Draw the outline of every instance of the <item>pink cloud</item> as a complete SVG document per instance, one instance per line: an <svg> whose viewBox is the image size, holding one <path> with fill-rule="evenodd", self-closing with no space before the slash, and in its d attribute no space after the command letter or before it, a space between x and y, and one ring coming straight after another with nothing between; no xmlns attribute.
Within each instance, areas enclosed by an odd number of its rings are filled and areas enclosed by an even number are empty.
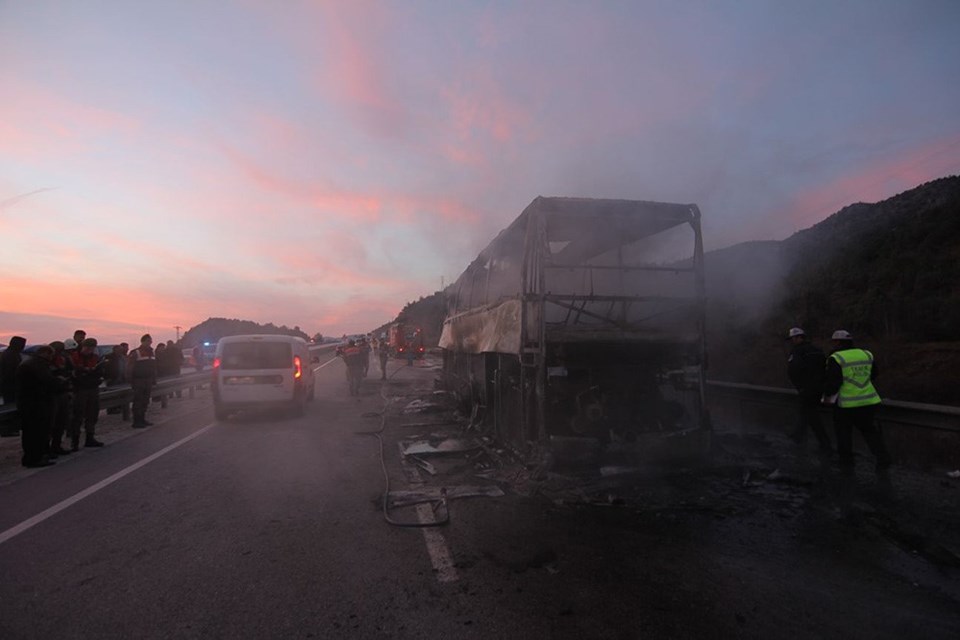
<svg viewBox="0 0 960 640"><path fill-rule="evenodd" d="M786 208L768 217L773 220L789 220L798 228L807 227L824 219L844 206L857 202L876 202L930 180L942 177L955 170L960 162L960 134L919 146L903 154L892 157L883 157L868 165L854 169L824 184L798 194Z"/></svg>
<svg viewBox="0 0 960 640"><path fill-rule="evenodd" d="M343 102L348 114L358 116L363 124L375 134L385 137L397 137L406 130L409 118L404 107L395 96L389 80L391 76L387 67L385 52L377 48L376 44L388 41L391 27L396 21L380 3L359 0L347 3L322 3L320 7L326 36L324 58L326 62L325 80L333 97Z"/></svg>
<svg viewBox="0 0 960 640"><path fill-rule="evenodd" d="M219 145L220 150L235 164L244 175L261 188L322 211L336 213L338 217L361 223L382 222L388 213L407 220L417 217L436 217L453 222L473 222L479 218L479 214L467 205L449 197L439 196L417 196L405 193L382 191L367 193L337 188L313 182L309 183L287 177L224 145Z"/></svg>
<svg viewBox="0 0 960 640"><path fill-rule="evenodd" d="M66 154L80 152L91 146L106 134L129 134L138 130L141 125L138 120L119 112L76 100L68 96L44 89L16 78L4 77L4 95L12 97L0 101L0 152L24 158L61 158Z"/></svg>

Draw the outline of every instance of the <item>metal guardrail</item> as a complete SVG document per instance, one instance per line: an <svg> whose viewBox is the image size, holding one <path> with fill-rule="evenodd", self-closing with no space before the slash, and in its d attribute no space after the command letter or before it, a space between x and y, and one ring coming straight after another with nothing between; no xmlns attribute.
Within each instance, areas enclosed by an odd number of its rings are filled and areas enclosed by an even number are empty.
<svg viewBox="0 0 960 640"><path fill-rule="evenodd" d="M194 397L194 390L198 387L209 384L211 377L211 370L203 371L175 376L160 378L151 391L151 396L160 397L162 406L166 406L167 396L171 393L187 389L190 398ZM132 389L129 383L102 388L99 395L101 409L120 407L126 409L132 401ZM0 405L0 425L13 419L16 410L15 406Z"/></svg>
<svg viewBox="0 0 960 640"><path fill-rule="evenodd" d="M960 407L945 405L939 405L892 400L884 400L878 411L877 417L879 421L945 431L960 432ZM791 389L709 380L707 383L708 397L711 392L759 403L779 405L794 405L797 401L796 391ZM832 410L828 407L824 407L825 413Z"/></svg>

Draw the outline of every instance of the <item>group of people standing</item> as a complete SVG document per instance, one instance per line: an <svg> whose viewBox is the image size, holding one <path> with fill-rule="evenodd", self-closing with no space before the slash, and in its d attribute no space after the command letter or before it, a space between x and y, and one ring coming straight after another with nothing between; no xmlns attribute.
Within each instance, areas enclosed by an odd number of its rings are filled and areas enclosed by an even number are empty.
<svg viewBox="0 0 960 640"><path fill-rule="evenodd" d="M28 357L23 352L27 342L22 336L14 336L0 358L0 383L4 405L16 405L23 452L22 464L27 467L50 466L58 458L79 450L81 430L85 447L102 447L103 443L96 438L96 426L100 411L100 386L105 380L108 386L129 383L133 392L132 409L134 429L152 425L145 418L152 390L158 376L179 374L183 361L182 351L171 341L154 349L151 336L146 334L141 337L139 346L131 351L125 342L115 346L103 358L97 353L98 340L86 336L86 331L76 330L72 338L34 347Z"/></svg>
<svg viewBox="0 0 960 640"><path fill-rule="evenodd" d="M831 337L833 349L829 356L813 344L802 328L794 327L789 330L787 338L792 344L787 368L789 377L799 394L799 424L793 435L796 442L805 444L808 429L816 436L821 454L832 454L830 439L821 420L821 406L832 406L837 453L841 467L854 467L853 428L859 430L876 460L876 469L881 472L890 467L892 460L875 419L875 411L881 399L873 383L877 376L877 368L872 352L854 346L853 336L846 330L836 330Z"/></svg>
<svg viewBox="0 0 960 640"><path fill-rule="evenodd" d="M362 337L358 339L350 339L345 346L339 347L337 352L344 360L346 367L346 375L351 395L359 395L360 380L367 376L370 363L370 357L373 352L377 353L381 374L381 380L387 380L387 366L390 355L390 348L386 339L369 339ZM407 364L412 364L412 360Z"/></svg>

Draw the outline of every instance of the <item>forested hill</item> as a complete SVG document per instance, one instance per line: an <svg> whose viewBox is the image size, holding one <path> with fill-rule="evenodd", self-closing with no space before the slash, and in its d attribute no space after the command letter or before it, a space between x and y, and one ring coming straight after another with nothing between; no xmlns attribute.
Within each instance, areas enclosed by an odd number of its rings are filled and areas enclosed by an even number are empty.
<svg viewBox="0 0 960 640"><path fill-rule="evenodd" d="M429 347L433 347L437 345L445 316L446 308L443 293L438 291L426 297L422 297L416 301L407 303L394 320L375 329L371 333L376 336L386 332L390 325L397 321L403 321L409 328L420 328L423 333L424 344Z"/></svg>
<svg viewBox="0 0 960 640"><path fill-rule="evenodd" d="M297 326L292 329L285 326L278 327L270 323L263 325L251 321L221 318L210 318L191 328L182 336L181 343L184 347L189 347L206 342L214 343L223 337L235 335L263 334L276 335L290 335L300 337L309 340L309 336Z"/></svg>
<svg viewBox="0 0 960 640"><path fill-rule="evenodd" d="M956 403L941 374L954 378L960 359L960 176L938 179L874 204L859 203L847 206L823 221L778 243L746 243L707 255L710 334L713 373L723 378L758 382L769 381L772 371L765 361L782 349L782 336L790 326L801 325L825 348L831 331L841 327L853 332L861 344L874 346L881 361L888 360L884 376L896 398Z"/></svg>

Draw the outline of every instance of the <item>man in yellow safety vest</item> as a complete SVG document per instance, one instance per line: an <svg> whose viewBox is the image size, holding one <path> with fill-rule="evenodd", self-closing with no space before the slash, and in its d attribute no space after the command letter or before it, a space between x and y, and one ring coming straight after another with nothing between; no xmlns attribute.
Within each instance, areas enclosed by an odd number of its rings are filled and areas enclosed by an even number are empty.
<svg viewBox="0 0 960 640"><path fill-rule="evenodd" d="M875 409L882 401L873 384L877 371L873 355L869 350L854 348L852 335L844 330L836 330L832 336L834 351L827 359L824 387L824 402L835 406L834 421L840 466L853 467L855 463L852 442L852 431L854 426L859 430L876 460L876 469L881 472L888 468L892 461L884 443L881 431L875 421Z"/></svg>

